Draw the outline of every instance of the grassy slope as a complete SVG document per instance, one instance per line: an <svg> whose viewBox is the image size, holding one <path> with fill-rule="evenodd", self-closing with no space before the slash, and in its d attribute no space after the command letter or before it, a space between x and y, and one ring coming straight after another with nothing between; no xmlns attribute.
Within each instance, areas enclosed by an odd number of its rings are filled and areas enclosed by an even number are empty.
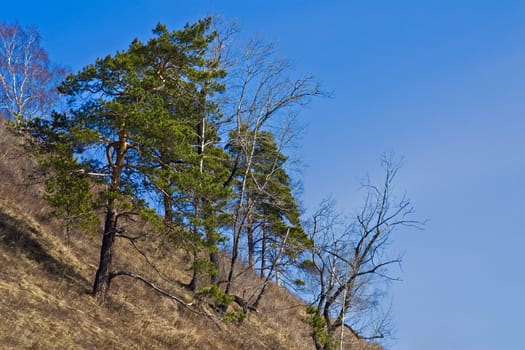
<svg viewBox="0 0 525 350"><path fill-rule="evenodd" d="M34 163L19 147L20 140L10 135L0 120L0 316L3 320L0 330L0 348L13 349L251 349L313 349L308 327L302 320L304 307L301 302L281 288L271 285L257 313L250 313L245 321L239 325L214 320L193 313L171 300L161 296L138 281L123 277L116 278L112 286L110 302L101 308L90 295L91 283L95 273L98 256L99 237L76 232L70 245L65 245L60 221L49 216L49 209L41 199L42 187L38 179L32 179ZM156 275L149 264L139 256L130 244L118 241L115 266L141 273L188 302L192 301L192 296L179 286L165 282ZM162 249L148 241L141 246L169 279L187 282L190 277L183 254L174 250ZM237 288L238 295L248 295L254 287L255 277L247 275ZM370 345L353 343L348 349L374 349Z"/></svg>

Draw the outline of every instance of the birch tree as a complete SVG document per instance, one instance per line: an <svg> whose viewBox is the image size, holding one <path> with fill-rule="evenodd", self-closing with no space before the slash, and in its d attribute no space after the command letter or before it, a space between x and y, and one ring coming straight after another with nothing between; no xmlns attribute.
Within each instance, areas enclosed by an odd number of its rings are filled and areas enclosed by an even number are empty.
<svg viewBox="0 0 525 350"><path fill-rule="evenodd" d="M41 36L35 28L25 28L18 24L10 24L0 23L0 112L10 119L18 120L44 116L49 113L57 101L58 97L57 85L65 77L65 69L51 63L47 54L41 45Z"/></svg>
<svg viewBox="0 0 525 350"><path fill-rule="evenodd" d="M283 186L288 186L285 164L287 158L281 152L288 141L298 134L288 127L298 108L307 104L312 97L324 95L317 82L310 76L291 78L292 66L289 61L278 58L274 46L265 44L257 40L252 40L239 55L237 63L231 70L228 96L230 96L229 114L234 126L231 131L228 146L233 158L232 170L229 181L236 181L236 195L231 207L233 217L231 257L227 281L226 292L230 289L236 274L235 268L239 255L241 236L245 233L248 244L248 260L251 267L255 267L254 256L254 233L257 228L269 230L270 225L261 225L255 219L257 209L261 213L264 200L268 204L270 198L274 199L275 209L283 202L283 197L277 198L276 184L279 177ZM264 248L269 247L270 240L262 240L261 274L267 273L265 264L269 256ZM286 222L284 213L279 220ZM289 223L295 221L288 216ZM273 183L274 191L270 190Z"/></svg>

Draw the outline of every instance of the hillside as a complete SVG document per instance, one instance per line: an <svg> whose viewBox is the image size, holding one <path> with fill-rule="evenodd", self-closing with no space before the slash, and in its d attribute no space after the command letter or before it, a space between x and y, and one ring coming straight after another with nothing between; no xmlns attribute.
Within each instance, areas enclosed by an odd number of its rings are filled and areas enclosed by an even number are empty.
<svg viewBox="0 0 525 350"><path fill-rule="evenodd" d="M100 236L74 231L68 244L64 237L64 223L51 215L51 210L42 199L42 181L35 170L36 163L23 149L21 140L5 130L5 122L0 120L0 301L0 314L4 321L0 331L0 348L4 349L310 349L314 348L304 316L304 306L301 301L279 286L271 285L261 304L257 313L251 312L244 321L238 324L221 320L203 305L198 314L167 297L162 296L140 281L126 277L117 277L112 284L109 303L100 307L90 294L98 260ZM151 260L145 260L127 240L117 241L115 267L132 270L145 276L188 303L196 302L194 297L179 284L166 282L173 280L187 283L191 276L184 254L165 244L161 245L160 241L150 240L141 244L141 251L147 252ZM239 295L250 291L257 277L246 274L236 288ZM357 342L347 344L346 349L377 349L377 347ZM162 277L157 274L151 263L163 272ZM136 230L140 230L140 224L134 224Z"/></svg>

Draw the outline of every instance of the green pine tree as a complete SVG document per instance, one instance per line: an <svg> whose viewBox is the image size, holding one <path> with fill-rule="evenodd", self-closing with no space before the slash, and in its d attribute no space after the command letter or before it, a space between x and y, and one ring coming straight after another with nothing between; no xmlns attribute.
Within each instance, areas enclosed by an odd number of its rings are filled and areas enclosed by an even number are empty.
<svg viewBox="0 0 525 350"><path fill-rule="evenodd" d="M45 146L64 144L68 152L54 152L56 169L66 168L63 164L71 164L72 169L64 173L65 177L83 172L97 178L103 184L96 187L98 198L102 199L105 216L99 264L92 292L100 303L106 300L111 281L116 274L112 267L114 241L121 227L120 222L128 216L143 213L150 215L145 195L150 189L157 189L172 200L172 186L174 181L181 179L180 168L172 165L180 162L184 174L193 174L201 156L195 152L196 132L201 109L196 98L201 90L199 86L205 74L200 71L200 67L205 66L207 45L214 37L207 34L211 19L206 18L179 31L169 32L160 24L154 31L156 37L145 44L136 39L127 50L99 59L76 74L68 76L59 88L61 93L69 98L70 112L66 114L56 114L48 120L35 120L34 134ZM64 197L66 188L50 184L53 193ZM192 187L198 187L200 179L193 177Z"/></svg>

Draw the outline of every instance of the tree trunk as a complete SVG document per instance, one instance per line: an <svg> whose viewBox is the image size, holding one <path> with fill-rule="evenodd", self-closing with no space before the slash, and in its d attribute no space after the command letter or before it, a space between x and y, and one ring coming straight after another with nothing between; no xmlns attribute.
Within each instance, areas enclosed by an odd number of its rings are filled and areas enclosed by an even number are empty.
<svg viewBox="0 0 525 350"><path fill-rule="evenodd" d="M262 248L261 255L261 267L260 276L264 278L265 277L266 263L266 237L266 225L267 224L263 223L262 230L262 245L261 250Z"/></svg>
<svg viewBox="0 0 525 350"><path fill-rule="evenodd" d="M316 350L326 350L324 346L314 337L314 342Z"/></svg>
<svg viewBox="0 0 525 350"><path fill-rule="evenodd" d="M200 270L200 269L195 266L194 266L192 270L192 278L188 286L189 290L193 291L194 292L202 288L203 287L202 278L202 274ZM193 260L194 258L194 263L195 265L198 258L198 257L197 253L194 253Z"/></svg>
<svg viewBox="0 0 525 350"><path fill-rule="evenodd" d="M210 279L211 284L217 284L218 281L220 276L219 275L220 271L219 270L220 266L219 261L219 256L217 252L214 251L210 253L209 257L211 262L215 268L216 269L215 273L211 274Z"/></svg>
<svg viewBox="0 0 525 350"><path fill-rule="evenodd" d="M169 225L173 223L173 215L172 200L171 196L164 192L163 196L164 216L164 224Z"/></svg>
<svg viewBox="0 0 525 350"><path fill-rule="evenodd" d="M102 304L106 301L111 281L111 272L113 253L113 245L115 240L117 228L117 219L115 194L119 193L121 178L125 162L125 155L127 151L127 145L126 126L124 122L119 132L119 138L118 142L112 143L106 147L106 154L108 162L112 169L112 177L108 192L108 197L106 205L106 215L101 249L100 254L99 267L97 271L93 288L93 294L98 302ZM114 162L111 153L111 149L114 149L116 158Z"/></svg>
<svg viewBox="0 0 525 350"><path fill-rule="evenodd" d="M238 253L240 236L240 232L242 228L241 224L239 228L234 228L234 236L232 250L232 254L230 260L230 268L228 273L227 284L225 289L225 293L229 293L233 280L235 265L237 259Z"/></svg>
<svg viewBox="0 0 525 350"><path fill-rule="evenodd" d="M255 252L255 246L253 234L253 218L251 214L252 213L248 214L247 223L247 228L248 258L249 268L253 270L255 266L255 262L254 258Z"/></svg>
<svg viewBox="0 0 525 350"><path fill-rule="evenodd" d="M188 289L195 292L212 284L216 284L219 278L219 275L210 274L210 272L207 268L203 268L198 260L201 259L201 260L206 259L203 257L199 258L198 253L194 252L194 265L192 271L192 278L190 282L187 286ZM218 253L210 253L208 257L209 260L214 266L218 266Z"/></svg>
<svg viewBox="0 0 525 350"><path fill-rule="evenodd" d="M99 267L97 271L93 288L93 294L98 302L102 305L106 300L111 280L110 274L111 270L113 254L113 249L112 251L116 233L116 215L112 201L108 205L106 215L104 230L100 255Z"/></svg>

